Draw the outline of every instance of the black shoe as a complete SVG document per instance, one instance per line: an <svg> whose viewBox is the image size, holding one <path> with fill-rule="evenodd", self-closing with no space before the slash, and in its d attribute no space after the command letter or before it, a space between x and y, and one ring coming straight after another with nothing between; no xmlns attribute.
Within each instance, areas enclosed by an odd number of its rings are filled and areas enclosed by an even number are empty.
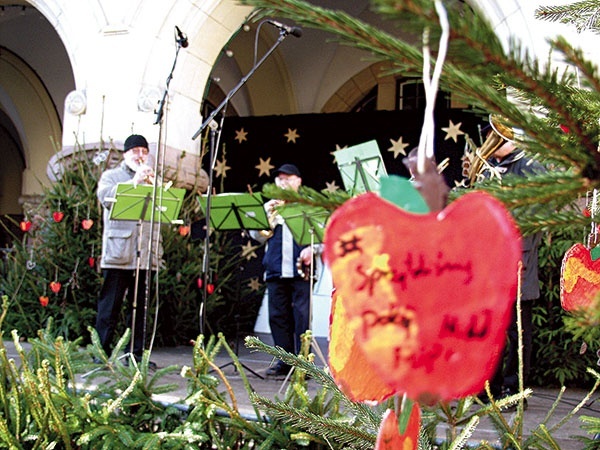
<svg viewBox="0 0 600 450"><path fill-rule="evenodd" d="M273 366L269 367L266 372L267 377L268 376L284 376L288 374L290 370L290 366L287 365L282 363L278 363Z"/></svg>

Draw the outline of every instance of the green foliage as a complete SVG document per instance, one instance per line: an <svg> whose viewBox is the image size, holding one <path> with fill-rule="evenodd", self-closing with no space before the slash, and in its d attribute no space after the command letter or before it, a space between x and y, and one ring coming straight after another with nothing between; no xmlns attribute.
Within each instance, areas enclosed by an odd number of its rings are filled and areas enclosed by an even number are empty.
<svg viewBox="0 0 600 450"><path fill-rule="evenodd" d="M560 279L562 259L567 250L575 243L582 240L584 233L566 230L562 232L550 233L546 235L540 247L539 255L540 279L542 297L534 304L534 332L533 353L530 380L534 385L545 386L576 386L583 387L589 385L590 381L586 376L586 368L594 366L596 362L592 350L581 354L583 341L577 338L564 324L565 320L569 320L570 314L563 310L560 303ZM600 341L588 342L591 347L597 347ZM561 361L560 365L555 363Z"/></svg>
<svg viewBox="0 0 600 450"><path fill-rule="evenodd" d="M0 265L0 290L9 296L12 306L5 321L10 328L18 329L25 338L31 338L52 318L54 332L70 340L88 336L87 327L95 322L97 296L102 282L98 261L101 253L102 209L96 197L97 183L110 158L106 156L114 149L93 154L83 151L75 154L56 182L44 189L39 205L25 214L24 221L32 221L32 227L20 236L14 232L20 225L13 217L0 218L0 223L6 231L12 235L12 246ZM247 330L253 326L262 298L263 290L252 291L242 279L244 262L241 247L228 233L216 232L211 234L210 275L216 289L204 299L197 280L202 277L204 246L204 238L192 239L189 229L192 222L201 223L204 219L194 192L187 192L181 214L188 232L181 231L179 226L161 225L166 269L159 272L159 291L158 302L151 300L148 312L149 330L155 322L157 326L156 343L160 345L173 345L186 344L197 336L201 328L199 312L203 307L207 328L212 334L222 331L232 338L238 329ZM127 326L124 311L116 333L123 334ZM62 284L57 293L52 292L50 285L53 281ZM57 211L63 214L61 221L55 220L54 215ZM91 227L83 227L84 220L92 223Z"/></svg>
<svg viewBox="0 0 600 450"><path fill-rule="evenodd" d="M94 164L85 153L75 155L70 169L63 172L60 181L44 189L40 204L33 210L27 211L23 220L31 223L31 228L20 237L13 234L13 246L5 259L0 287L9 297L15 306L9 313L7 322L28 337L32 337L52 317L56 332L71 340L87 335L86 326L94 321L96 298L100 283L100 275L96 268L95 260L100 253L101 239L101 211L95 195L97 180L105 164ZM1 224L9 232L13 228L8 221L18 226L13 218L7 217ZM90 229L85 229L82 225L84 220L94 221ZM50 287L52 282L61 284L56 294ZM43 306L43 297L47 297L47 306Z"/></svg>

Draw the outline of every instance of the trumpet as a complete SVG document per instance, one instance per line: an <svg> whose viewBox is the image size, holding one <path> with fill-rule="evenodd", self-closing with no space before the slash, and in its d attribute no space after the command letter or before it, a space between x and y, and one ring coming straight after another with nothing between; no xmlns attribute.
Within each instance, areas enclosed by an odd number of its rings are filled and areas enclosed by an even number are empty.
<svg viewBox="0 0 600 450"><path fill-rule="evenodd" d="M265 204L265 208L267 211L267 215L268 223L270 228L266 230L260 230L260 235L268 239L268 238L272 237L274 228L279 224L283 224L283 218L279 214L275 207L284 203L282 200L271 200Z"/></svg>

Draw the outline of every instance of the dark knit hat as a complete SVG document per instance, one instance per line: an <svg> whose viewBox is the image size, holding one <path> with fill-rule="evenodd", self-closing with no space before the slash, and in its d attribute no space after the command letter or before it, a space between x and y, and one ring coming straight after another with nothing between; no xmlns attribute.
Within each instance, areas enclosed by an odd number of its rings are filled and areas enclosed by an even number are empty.
<svg viewBox="0 0 600 450"><path fill-rule="evenodd" d="M293 164L283 164L282 166L275 170L274 175L276 176L281 173L287 174L290 175L295 175L299 177L301 177L301 175L299 169Z"/></svg>
<svg viewBox="0 0 600 450"><path fill-rule="evenodd" d="M141 135L134 134L132 135L131 135L125 140L124 145L124 151L128 151L132 148L138 147L142 147L149 148L148 143L145 137Z"/></svg>

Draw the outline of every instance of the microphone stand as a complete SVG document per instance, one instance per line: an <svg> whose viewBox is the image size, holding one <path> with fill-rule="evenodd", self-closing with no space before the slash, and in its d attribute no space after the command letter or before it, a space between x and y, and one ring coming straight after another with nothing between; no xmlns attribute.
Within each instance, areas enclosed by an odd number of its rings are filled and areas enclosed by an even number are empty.
<svg viewBox="0 0 600 450"><path fill-rule="evenodd" d="M183 40L176 39L177 46L173 63L169 74L166 80L166 86L156 114L156 120L154 124L159 124L159 132L157 148L157 154L154 163L154 175L151 205L152 211L156 211L157 191L157 184L159 179L162 181L163 177L158 175L158 170L159 156L162 156L162 167L164 168L164 161L165 154L164 150L160 152L163 130L163 125L164 107L168 95L170 83L173 78L173 74L177 63L179 52L183 45ZM160 236L160 223L158 224L159 232L157 239L153 241L155 221L153 212L151 216L149 232L150 240L150 248L148 253L147 266L147 270L145 276L145 283L143 317L142 336L142 349L145 349L147 328L147 320L150 292L150 286L152 271L152 264L153 254L158 255L159 242ZM154 332L153 332L150 348L153 346ZM157 321L155 318L154 325L154 331L156 331ZM136 308L134 309L133 316L135 321ZM158 317L158 302L157 304L156 317ZM136 275L136 290L138 284ZM130 341L134 341L133 334ZM136 326L134 321L132 327Z"/></svg>
<svg viewBox="0 0 600 450"><path fill-rule="evenodd" d="M225 113L221 118L221 127L214 119L217 114L222 111L229 101L247 81L258 68L281 43L289 33L286 29L281 29L278 39L272 46L240 81L226 96L224 100L215 108L202 124L198 130L192 137L193 140L197 139L207 126L210 126L210 141L207 194L205 221L206 232L203 262L203 277L202 290L203 288L202 302L199 313L200 327L200 334L204 334L204 330L206 322L206 317L207 290L209 278L210 225L210 212L212 195L213 177L213 170L216 159L217 151L216 139L217 129L221 134Z"/></svg>
<svg viewBox="0 0 600 450"><path fill-rule="evenodd" d="M240 81L227 95L225 98L207 118L202 124L198 131L192 136L193 141L198 138L198 137L206 127L223 108L229 101L247 81L259 67L281 43L289 33L286 30L282 29L277 40L274 44L265 54Z"/></svg>

